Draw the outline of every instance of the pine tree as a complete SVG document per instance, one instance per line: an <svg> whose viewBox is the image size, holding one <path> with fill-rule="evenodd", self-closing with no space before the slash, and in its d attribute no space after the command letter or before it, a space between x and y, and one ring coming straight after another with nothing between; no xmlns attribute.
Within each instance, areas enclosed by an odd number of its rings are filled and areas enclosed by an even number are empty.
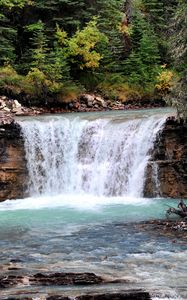
<svg viewBox="0 0 187 300"><path fill-rule="evenodd" d="M158 74L160 58L157 39L155 35L153 30L150 25L140 13L136 13L133 24L131 37L132 41L132 52L128 58L125 62L124 73L127 77L128 74L128 81L131 83L140 85L145 87L147 83L154 83Z"/></svg>
<svg viewBox="0 0 187 300"><path fill-rule="evenodd" d="M0 64L2 65L6 62L14 62L15 58L15 47L16 35L17 31L11 26L10 21L4 14L0 14Z"/></svg>

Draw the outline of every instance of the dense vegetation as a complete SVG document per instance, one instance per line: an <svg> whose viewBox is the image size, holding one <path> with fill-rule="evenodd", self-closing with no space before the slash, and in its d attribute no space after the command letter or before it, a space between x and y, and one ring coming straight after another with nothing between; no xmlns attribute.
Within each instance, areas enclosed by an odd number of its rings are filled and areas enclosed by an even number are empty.
<svg viewBox="0 0 187 300"><path fill-rule="evenodd" d="M187 5L185 0L68 0L0 0L0 86L1 92L18 97L20 99L27 99L32 103L35 99L41 103L51 98L59 102L72 101L82 90L97 91L112 99L117 99L123 102L130 99L155 98L166 97L168 102L178 107L180 111L184 112L186 105L186 72L185 74L187 51Z"/></svg>

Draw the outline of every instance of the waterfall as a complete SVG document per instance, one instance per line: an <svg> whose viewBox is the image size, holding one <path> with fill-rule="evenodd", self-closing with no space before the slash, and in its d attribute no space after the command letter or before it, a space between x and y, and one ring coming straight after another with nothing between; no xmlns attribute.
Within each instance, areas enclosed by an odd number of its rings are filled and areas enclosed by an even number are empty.
<svg viewBox="0 0 187 300"><path fill-rule="evenodd" d="M155 162L153 162L152 167L152 179L154 187L154 193L155 197L159 197L160 195L160 184L159 179L158 168L158 164Z"/></svg>
<svg viewBox="0 0 187 300"><path fill-rule="evenodd" d="M142 197L145 178L145 171L156 136L163 126L166 118L162 116L154 116L130 120L126 119L122 120L120 119L100 118L92 120L80 118L81 117L72 118L61 116L57 118L42 120L25 120L21 122L22 132L24 138L27 163L30 181L29 186L30 195L37 195L42 194L46 195L69 194L90 194L98 196L129 196Z"/></svg>

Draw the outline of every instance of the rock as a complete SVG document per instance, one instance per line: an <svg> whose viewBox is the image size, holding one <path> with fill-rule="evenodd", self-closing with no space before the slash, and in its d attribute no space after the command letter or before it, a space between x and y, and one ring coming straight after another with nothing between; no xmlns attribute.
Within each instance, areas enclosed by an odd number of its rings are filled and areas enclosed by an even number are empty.
<svg viewBox="0 0 187 300"><path fill-rule="evenodd" d="M24 145L23 140L20 133L20 128L18 124L14 120L11 115L0 114L0 201L8 199L13 199L22 198L25 194L26 186L28 179L27 169L26 164L25 158Z"/></svg>
<svg viewBox="0 0 187 300"><path fill-rule="evenodd" d="M150 300L151 298L148 292L132 290L131 291L127 291L119 293L112 293L98 294L94 294L90 293L89 295L83 295L75 297L69 297L61 295L55 295L45 296L45 299L48 300L72 300L70 299L79 300ZM36 296L31 297L23 297L25 298L19 297L20 300L32 300L36 299ZM14 300L19 299L16 297L13 297L4 299L7 300ZM38 298L37 296L37 299L44 299L42 298Z"/></svg>
<svg viewBox="0 0 187 300"><path fill-rule="evenodd" d="M89 295L84 295L78 296L73 299L78 300L151 300L151 298L148 292L132 290L128 291L127 291L119 293L110 293L98 294L94 294L90 293ZM50 296L45 299L47 300L68 300L72 299L72 298L61 296L53 295L55 296Z"/></svg>
<svg viewBox="0 0 187 300"><path fill-rule="evenodd" d="M86 103L86 104L91 103L93 103L95 98L94 95L88 94L82 94L80 98L80 99Z"/></svg>
<svg viewBox="0 0 187 300"><path fill-rule="evenodd" d="M6 288L17 285L18 284L23 284L21 285L29 284L33 286L48 286L53 285L51 286L74 285L91 285L100 284L105 281L101 278L102 277L96 275L93 273L56 273L46 274L38 273L32 276L21 276L11 275L0 277L0 287L2 288Z"/></svg>
<svg viewBox="0 0 187 300"><path fill-rule="evenodd" d="M11 110L8 106L7 108L6 98L5 100L2 96L0 99L0 110L6 112L10 112Z"/></svg>
<svg viewBox="0 0 187 300"><path fill-rule="evenodd" d="M76 109L80 109L80 102L76 101L78 102L75 102L74 107Z"/></svg>
<svg viewBox="0 0 187 300"><path fill-rule="evenodd" d="M107 104L104 99L98 96L96 96L95 99L96 103L104 108L107 108Z"/></svg>
<svg viewBox="0 0 187 300"><path fill-rule="evenodd" d="M25 114L24 113L24 111L21 104L16 100L13 100L12 111L12 112L16 114L17 116Z"/></svg>
<svg viewBox="0 0 187 300"><path fill-rule="evenodd" d="M55 295L54 296L50 296L45 299L47 300L71 300L73 299L68 297Z"/></svg>
<svg viewBox="0 0 187 300"><path fill-rule="evenodd" d="M160 196L176 198L181 197L187 198L187 123L182 122L180 123L174 119L169 118L166 122L166 124L162 132L158 135L151 157L146 173L146 180L145 184L144 193L146 197L152 197L156 195L154 195L155 185L153 171L156 163L157 168L159 187L160 191L159 192Z"/></svg>
<svg viewBox="0 0 187 300"><path fill-rule="evenodd" d="M92 107L93 106L93 102L92 101L88 101L87 104L88 107Z"/></svg>
<svg viewBox="0 0 187 300"><path fill-rule="evenodd" d="M177 242L181 243L183 241L187 242L187 221L181 220L175 221L177 220L172 220L166 219L168 220L152 220L146 221L139 223L136 224L137 229L146 231L147 232L151 232L151 235L155 235L159 236L161 235L166 236L171 238L169 239L174 238Z"/></svg>
<svg viewBox="0 0 187 300"><path fill-rule="evenodd" d="M3 112L0 112L0 128L4 130L5 132L5 128L4 128L1 126L13 124L14 122L14 120L11 114Z"/></svg>
<svg viewBox="0 0 187 300"><path fill-rule="evenodd" d="M7 107L5 107L4 106L3 111L8 112L12 111Z"/></svg>
<svg viewBox="0 0 187 300"><path fill-rule="evenodd" d="M93 273L63 273L43 274L39 273L34 275L34 276L30 278L30 284L35 285L87 285L98 284L104 281L101 277L97 276Z"/></svg>
<svg viewBox="0 0 187 300"><path fill-rule="evenodd" d="M75 300L151 300L151 298L148 292L140 291L136 291L130 290L132 291L121 292L123 293L110 293L90 295L84 295L76 297L75 296Z"/></svg>
<svg viewBox="0 0 187 300"><path fill-rule="evenodd" d="M91 285L106 284L111 282L108 282L101 277L96 275L93 273L54 273L46 274L38 273L31 276L9 275L0 277L0 288L5 289L10 288L17 285L22 286L30 286L28 285L37 286L52 286L75 285L79 285L83 286L87 285ZM136 300L151 300L149 293L142 290L127 290L127 291L112 293L107 292L102 294L95 293L89 292L90 294L73 296L74 300ZM64 295L54 295L50 293L50 295L45 295L45 300L71 300L72 298L71 296L68 297ZM32 298L24 297L24 300ZM29 295L29 291L27 288L27 292Z"/></svg>
<svg viewBox="0 0 187 300"><path fill-rule="evenodd" d="M97 96L93 94L82 94L80 97L81 102L83 102L82 105L81 105L82 107L83 103L86 104L87 107L90 108L96 107L96 108L100 106L100 107L105 108L107 108L107 104L103 98L99 96Z"/></svg>
<svg viewBox="0 0 187 300"><path fill-rule="evenodd" d="M21 108L22 106L17 100L13 100L13 110L15 108L16 109L17 108Z"/></svg>
<svg viewBox="0 0 187 300"><path fill-rule="evenodd" d="M1 96L0 99L5 100L7 100L7 97L5 96Z"/></svg>

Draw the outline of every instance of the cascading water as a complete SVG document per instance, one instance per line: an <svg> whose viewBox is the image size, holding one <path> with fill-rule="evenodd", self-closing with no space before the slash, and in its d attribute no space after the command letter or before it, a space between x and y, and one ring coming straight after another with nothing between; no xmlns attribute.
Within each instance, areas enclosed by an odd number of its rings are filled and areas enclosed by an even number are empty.
<svg viewBox="0 0 187 300"><path fill-rule="evenodd" d="M155 197L159 197L160 195L160 185L158 173L158 164L155 162L153 162L152 167L152 177L154 178L152 178L154 186L154 193Z"/></svg>
<svg viewBox="0 0 187 300"><path fill-rule="evenodd" d="M24 135L26 156L27 160L30 179L30 191L31 195L46 194L50 195L66 193L75 194L80 194L85 193L97 196L130 196L139 197L143 196L144 178L145 171L152 147L157 134L164 124L165 118L163 117L154 116L154 117L120 121L113 121L109 119L98 119L90 121L78 118L71 119L65 118L54 119L47 122L37 121L25 121L21 123L23 135Z"/></svg>

